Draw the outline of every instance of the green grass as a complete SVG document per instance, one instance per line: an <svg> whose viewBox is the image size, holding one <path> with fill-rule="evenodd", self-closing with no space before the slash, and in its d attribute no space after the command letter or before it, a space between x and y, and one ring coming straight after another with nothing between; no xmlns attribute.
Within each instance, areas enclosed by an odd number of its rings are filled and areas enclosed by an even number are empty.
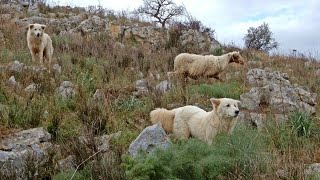
<svg viewBox="0 0 320 180"><path fill-rule="evenodd" d="M138 158L133 158L129 156L123 156L123 163L128 179L188 179L192 180L199 179L215 179L223 177L230 178L242 177L246 179L252 179L256 173L264 173L267 169L267 164L271 157L265 152L266 148L266 140L260 133L255 130L249 129L241 126L237 128L235 132L231 136L224 134L218 135L213 145L209 146L203 142L195 139L181 141L170 146L168 150L159 150L154 153L156 154L146 154L142 153Z"/></svg>
<svg viewBox="0 0 320 180"><path fill-rule="evenodd" d="M222 83L218 82L220 83L215 83L212 85L207 84L193 85L190 87L191 91L189 91L193 94L199 94L206 97L207 98L215 97L216 98L228 98L239 99L241 94L244 93L244 89L241 88L239 83L237 82Z"/></svg>
<svg viewBox="0 0 320 180"><path fill-rule="evenodd" d="M18 102L18 100L14 99L12 101L9 105L8 110L8 118L6 121L6 125L7 123L10 127L14 127L21 128L19 127L26 128L30 128L39 126L44 118L43 116L44 110L44 105L45 101L40 100L35 98L36 99L32 99L25 103Z"/></svg>
<svg viewBox="0 0 320 180"><path fill-rule="evenodd" d="M298 136L303 136L308 137L311 135L314 124L313 125L313 120L311 116L307 114L299 112L295 112L289 116L289 120L291 124L292 130L296 132Z"/></svg>

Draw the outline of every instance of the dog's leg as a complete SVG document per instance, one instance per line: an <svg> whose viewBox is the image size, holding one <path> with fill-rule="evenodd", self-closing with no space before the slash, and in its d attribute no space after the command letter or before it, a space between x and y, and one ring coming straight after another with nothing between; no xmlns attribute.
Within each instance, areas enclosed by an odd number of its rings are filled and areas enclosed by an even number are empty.
<svg viewBox="0 0 320 180"><path fill-rule="evenodd" d="M36 57L35 53L31 50L30 50L32 58L32 61L33 63L36 62Z"/></svg>
<svg viewBox="0 0 320 180"><path fill-rule="evenodd" d="M177 118L177 121L175 118L173 128L173 133L177 139L188 139L190 136L190 132L186 123L182 120Z"/></svg>
<svg viewBox="0 0 320 180"><path fill-rule="evenodd" d="M48 71L50 74L51 69L52 55L50 51L51 50L46 49L45 51L45 55L46 59L48 62Z"/></svg>
<svg viewBox="0 0 320 180"><path fill-rule="evenodd" d="M43 55L44 51L44 49L40 49L39 53L39 57L40 63L42 66L44 62L43 63L43 59L44 57L43 58L44 53Z"/></svg>

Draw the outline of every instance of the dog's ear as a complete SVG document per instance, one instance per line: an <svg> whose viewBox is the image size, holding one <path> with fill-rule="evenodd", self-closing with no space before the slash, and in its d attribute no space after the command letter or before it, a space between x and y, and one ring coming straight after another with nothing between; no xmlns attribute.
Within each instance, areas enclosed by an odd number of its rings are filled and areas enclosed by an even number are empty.
<svg viewBox="0 0 320 180"><path fill-rule="evenodd" d="M237 100L236 101L239 107L240 105L241 107L241 101Z"/></svg>
<svg viewBox="0 0 320 180"><path fill-rule="evenodd" d="M46 25L41 25L41 29L42 27L43 31L46 27Z"/></svg>
<svg viewBox="0 0 320 180"><path fill-rule="evenodd" d="M32 29L34 26L34 24L29 24L29 29Z"/></svg>
<svg viewBox="0 0 320 180"><path fill-rule="evenodd" d="M238 53L240 52L233 52L232 54L234 58L238 58L240 54Z"/></svg>
<svg viewBox="0 0 320 180"><path fill-rule="evenodd" d="M221 101L220 100L215 98L211 98L210 100L211 102L213 107L218 107L220 105Z"/></svg>

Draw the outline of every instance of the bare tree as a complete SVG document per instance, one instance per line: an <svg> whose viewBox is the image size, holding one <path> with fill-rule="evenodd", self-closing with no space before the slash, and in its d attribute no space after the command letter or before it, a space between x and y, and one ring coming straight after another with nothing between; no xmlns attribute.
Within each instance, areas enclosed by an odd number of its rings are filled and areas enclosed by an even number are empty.
<svg viewBox="0 0 320 180"><path fill-rule="evenodd" d="M245 46L250 49L261 50L267 52L271 51L270 50L278 47L278 43L276 42L274 38L272 38L272 33L269 28L268 24L264 22L264 23L256 28L252 27L249 28L247 33L244 38L243 38L245 42Z"/></svg>
<svg viewBox="0 0 320 180"><path fill-rule="evenodd" d="M162 28L164 28L167 22L174 17L184 15L185 11L185 7L181 5L179 6L175 4L172 0L143 0L143 5L139 7L136 11L136 13L140 14L144 14L151 17L156 19L155 23L156 22L161 24Z"/></svg>

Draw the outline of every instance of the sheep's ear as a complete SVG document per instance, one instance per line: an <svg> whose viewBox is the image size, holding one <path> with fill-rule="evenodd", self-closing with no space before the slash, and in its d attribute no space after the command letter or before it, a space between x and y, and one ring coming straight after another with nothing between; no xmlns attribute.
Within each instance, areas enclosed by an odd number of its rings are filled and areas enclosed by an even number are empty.
<svg viewBox="0 0 320 180"><path fill-rule="evenodd" d="M46 27L46 25L41 25L41 29L42 27L43 31Z"/></svg>
<svg viewBox="0 0 320 180"><path fill-rule="evenodd" d="M29 28L32 29L34 26L34 24L29 24Z"/></svg>
<svg viewBox="0 0 320 180"><path fill-rule="evenodd" d="M211 98L210 100L211 102L213 107L218 107L220 105L221 101L220 100L215 98Z"/></svg>

